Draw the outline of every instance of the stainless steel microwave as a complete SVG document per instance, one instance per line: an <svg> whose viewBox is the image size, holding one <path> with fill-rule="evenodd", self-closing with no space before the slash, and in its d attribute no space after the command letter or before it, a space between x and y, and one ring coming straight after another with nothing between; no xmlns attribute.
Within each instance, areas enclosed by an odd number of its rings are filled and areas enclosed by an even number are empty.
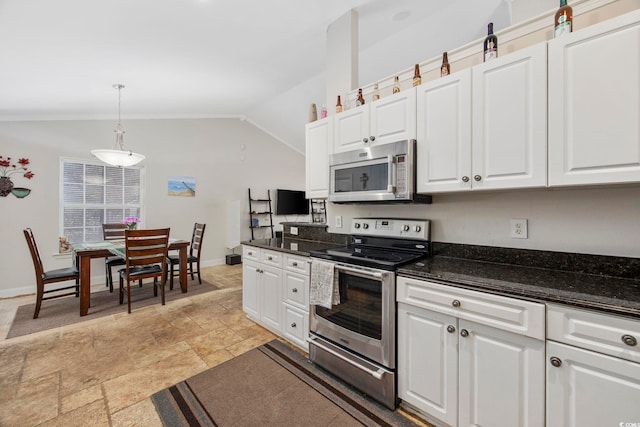
<svg viewBox="0 0 640 427"><path fill-rule="evenodd" d="M416 140L404 140L396 142L378 145L351 151L334 154L330 156L330 186L329 201L336 203L375 202L404 202L431 203L431 196L416 194Z"/></svg>

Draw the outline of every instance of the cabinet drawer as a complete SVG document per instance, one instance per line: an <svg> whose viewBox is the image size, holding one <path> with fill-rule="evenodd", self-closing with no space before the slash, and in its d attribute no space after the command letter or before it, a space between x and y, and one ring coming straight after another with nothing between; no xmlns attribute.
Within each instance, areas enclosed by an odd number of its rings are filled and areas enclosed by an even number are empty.
<svg viewBox="0 0 640 427"><path fill-rule="evenodd" d="M286 304L284 304L285 316L285 322L283 328L285 338L302 348L308 351L308 345L307 341L308 331L308 313L297 309Z"/></svg>
<svg viewBox="0 0 640 427"><path fill-rule="evenodd" d="M282 257L283 253L274 251L266 250L262 250L261 262L266 265L274 266L275 267L282 268Z"/></svg>
<svg viewBox="0 0 640 427"><path fill-rule="evenodd" d="M631 361L640 362L640 321L599 313L589 310L576 309L556 304L547 304L547 339L595 351Z"/></svg>
<svg viewBox="0 0 640 427"><path fill-rule="evenodd" d="M286 302L303 310L308 310L309 305L308 298L309 276L285 271L285 293L284 297Z"/></svg>
<svg viewBox="0 0 640 427"><path fill-rule="evenodd" d="M404 303L442 313L452 315L458 318L468 320L500 329L542 340L545 338L545 308L544 304L527 301L459 288L431 282L402 277L398 277L397 284L397 300Z"/></svg>
<svg viewBox="0 0 640 427"><path fill-rule="evenodd" d="M261 260L261 250L258 248L251 246L243 246L243 259L246 260L252 260L258 262L262 261Z"/></svg>
<svg viewBox="0 0 640 427"><path fill-rule="evenodd" d="M284 268L290 271L296 272L302 274L309 274L310 270L309 263L309 258L288 254L284 254Z"/></svg>

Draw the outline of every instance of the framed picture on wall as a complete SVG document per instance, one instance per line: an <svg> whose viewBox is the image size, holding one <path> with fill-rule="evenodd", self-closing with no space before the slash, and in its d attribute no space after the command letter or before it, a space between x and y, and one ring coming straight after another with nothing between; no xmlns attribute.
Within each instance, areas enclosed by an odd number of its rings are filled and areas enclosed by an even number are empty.
<svg viewBox="0 0 640 427"><path fill-rule="evenodd" d="M169 176L168 181L168 186L167 188L169 196L195 197L196 191L196 181L195 177L185 176Z"/></svg>

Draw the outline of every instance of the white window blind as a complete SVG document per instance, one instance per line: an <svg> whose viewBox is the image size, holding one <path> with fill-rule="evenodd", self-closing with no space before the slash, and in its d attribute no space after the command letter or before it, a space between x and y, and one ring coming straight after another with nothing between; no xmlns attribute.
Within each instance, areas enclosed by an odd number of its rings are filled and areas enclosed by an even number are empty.
<svg viewBox="0 0 640 427"><path fill-rule="evenodd" d="M126 216L142 217L142 168L121 168L85 161L62 159L61 166L61 235L67 237L71 243L103 241L102 228L102 223L121 223Z"/></svg>

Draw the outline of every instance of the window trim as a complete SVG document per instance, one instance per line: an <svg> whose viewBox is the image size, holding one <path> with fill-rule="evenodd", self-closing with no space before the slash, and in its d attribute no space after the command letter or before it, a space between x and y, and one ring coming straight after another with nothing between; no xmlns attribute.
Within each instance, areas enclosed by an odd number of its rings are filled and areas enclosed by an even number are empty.
<svg viewBox="0 0 640 427"><path fill-rule="evenodd" d="M80 163L84 165L90 165L108 167L110 166L96 159L92 159L71 157L67 157L61 156L59 163L58 201L59 223L58 228L59 232L59 236L64 236L64 210L65 206L64 199L64 163ZM127 167L127 169L138 169L140 172L140 201L139 205L140 213L140 219L143 224L145 223L145 215L146 171L145 167L141 165L137 165L135 166ZM97 204L83 204L79 206L85 208L94 206L99 207L107 206L109 205Z"/></svg>

